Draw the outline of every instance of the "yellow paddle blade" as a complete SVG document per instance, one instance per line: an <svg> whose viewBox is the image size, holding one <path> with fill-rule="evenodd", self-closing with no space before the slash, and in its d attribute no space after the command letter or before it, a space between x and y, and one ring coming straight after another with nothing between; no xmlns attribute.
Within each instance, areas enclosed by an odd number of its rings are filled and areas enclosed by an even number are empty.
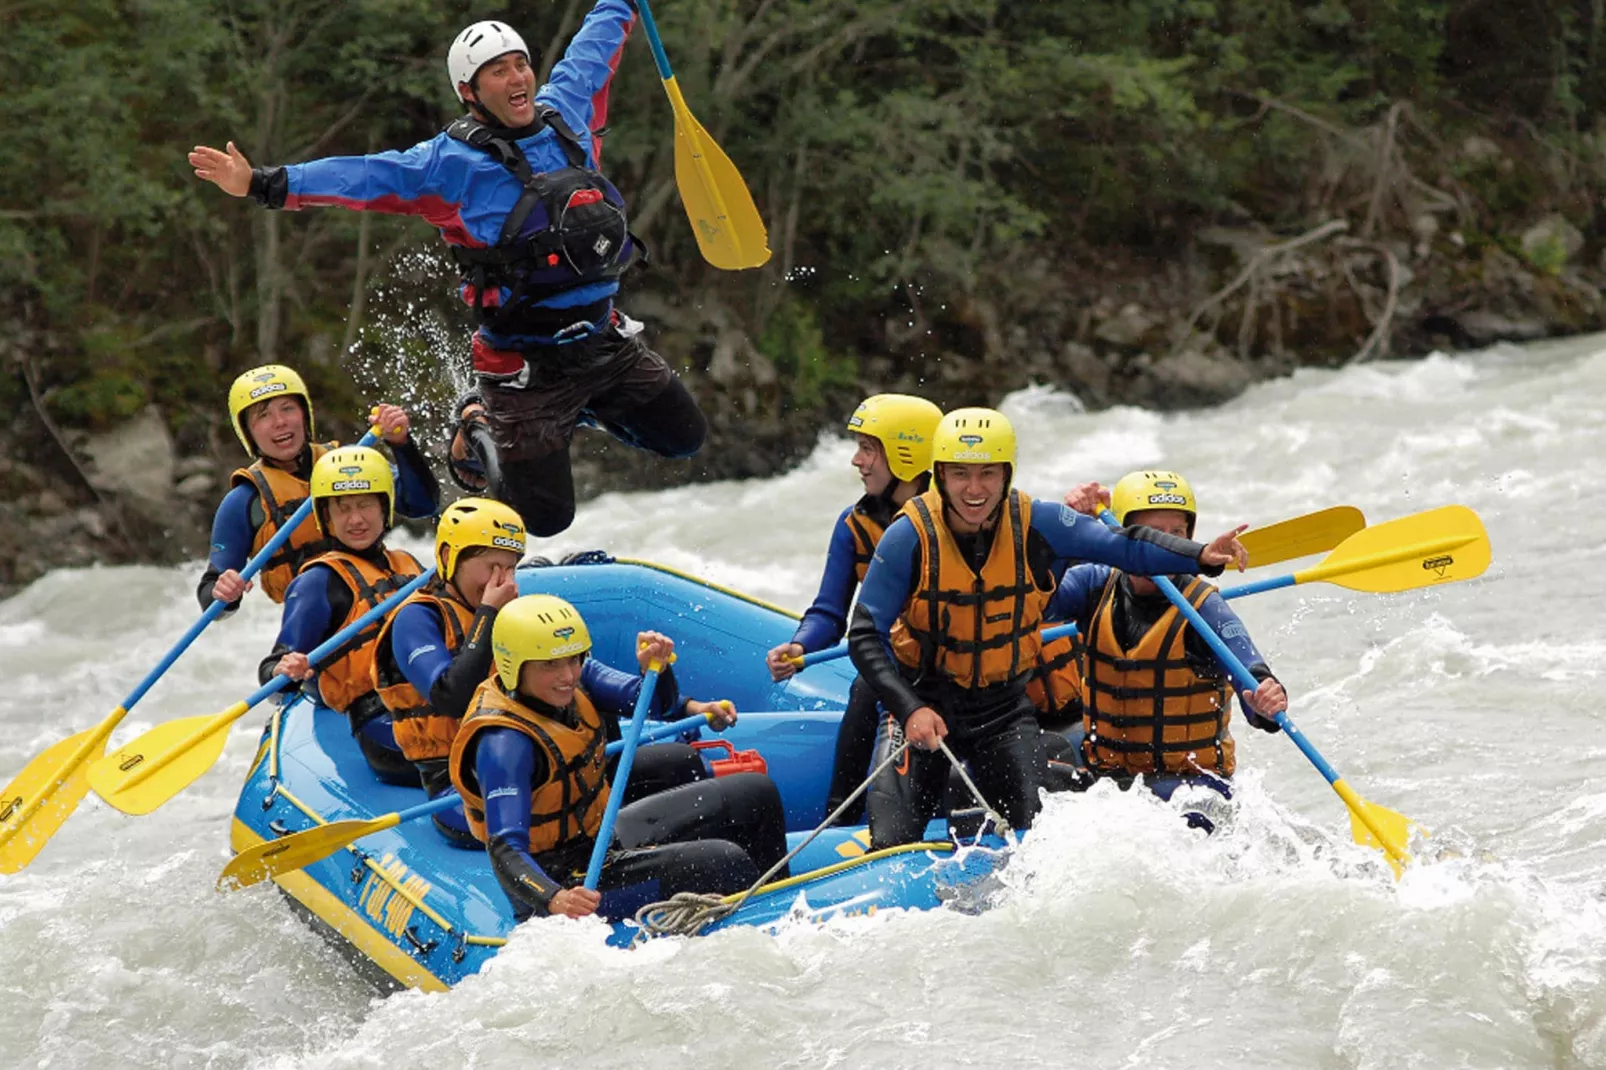
<svg viewBox="0 0 1606 1070"><path fill-rule="evenodd" d="M265 841L239 853L220 872L217 884L218 891L238 890L301 868L321 860L365 836L393 827L398 823L399 815L393 813L374 819L349 819L319 826L275 840Z"/></svg>
<svg viewBox="0 0 1606 1070"><path fill-rule="evenodd" d="M55 744L34 759L0 794L0 873L15 873L28 865L78 806L89 790L88 774L91 762L101 756L111 729L104 725L76 734Z"/></svg>
<svg viewBox="0 0 1606 1070"><path fill-rule="evenodd" d="M1413 824L1401 814L1370 802L1362 801L1360 805L1365 812L1365 819L1352 807L1350 816L1353 839L1358 845L1383 850L1397 878L1401 875L1404 867L1412 858L1406 850ZM1384 839L1373 833L1373 825L1383 834Z"/></svg>
<svg viewBox="0 0 1606 1070"><path fill-rule="evenodd" d="M1399 813L1363 799L1342 779L1338 779L1331 786L1349 808L1353 840L1358 844L1383 851L1397 879L1402 875L1404 866L1411 861L1407 848L1413 823Z"/></svg>
<svg viewBox="0 0 1606 1070"><path fill-rule="evenodd" d="M1483 573L1491 561L1491 547L1482 522L1472 510L1460 505L1450 505L1375 525L1350 536L1319 565L1293 573L1296 584L1324 580L1349 589L1378 593L1397 592L1473 578Z"/></svg>
<svg viewBox="0 0 1606 1070"><path fill-rule="evenodd" d="M245 711L244 702L221 713L183 718L162 724L91 765L89 775L89 786L108 803L126 814L141 815L150 813L195 781L216 763L227 741L227 727Z"/></svg>
<svg viewBox="0 0 1606 1070"><path fill-rule="evenodd" d="M1239 537L1249 554L1248 568L1262 567L1332 550L1353 534L1365 528L1366 522L1362 511L1352 506L1337 506L1251 530Z"/></svg>
<svg viewBox="0 0 1606 1070"><path fill-rule="evenodd" d="M690 112L674 77L663 80L675 117L675 167L677 187L702 255L708 263L721 270L738 270L759 267L770 259L766 229L747 186L735 166Z"/></svg>

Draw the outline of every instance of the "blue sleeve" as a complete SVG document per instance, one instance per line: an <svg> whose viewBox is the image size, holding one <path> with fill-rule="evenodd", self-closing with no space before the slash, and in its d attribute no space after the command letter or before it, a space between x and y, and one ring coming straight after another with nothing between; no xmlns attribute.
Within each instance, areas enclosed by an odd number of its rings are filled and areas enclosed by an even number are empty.
<svg viewBox="0 0 1606 1070"><path fill-rule="evenodd" d="M1258 665L1265 666L1265 659L1258 650L1241 619L1218 592L1212 592L1199 609L1200 614L1244 666L1252 670Z"/></svg>
<svg viewBox="0 0 1606 1070"><path fill-rule="evenodd" d="M256 533L250 522L250 505L257 497L256 488L250 484L243 484L230 489L220 504L214 517L208 563L219 574L230 569L241 570L249 559L249 552Z"/></svg>
<svg viewBox="0 0 1606 1070"><path fill-rule="evenodd" d="M561 60L553 67L548 82L539 89L535 99L558 110L576 133L584 137L598 108L597 98L605 93L617 67L634 19L634 13L628 0L598 0L570 42Z"/></svg>
<svg viewBox="0 0 1606 1070"><path fill-rule="evenodd" d="M391 651L397 665L409 683L427 700L436 682L450 667L453 658L447 648L441 619L437 610L425 603L414 602L405 606L397 613L390 632Z"/></svg>
<svg viewBox="0 0 1606 1070"><path fill-rule="evenodd" d="M859 594L859 606L868 612L890 655L890 631L908 599L913 586L913 571L919 545L919 536L907 517L899 516L886 530L878 544Z"/></svg>
<svg viewBox="0 0 1606 1070"><path fill-rule="evenodd" d="M525 847L526 856L529 839L531 786L535 772L536 750L534 743L522 733L508 728L487 728L478 737L475 759L475 769L481 792L486 802L487 838L501 837Z"/></svg>
<svg viewBox="0 0 1606 1070"><path fill-rule="evenodd" d="M1067 506L1033 502L1030 528L1045 538L1057 556L1105 564L1136 575L1200 574L1201 567L1196 555L1204 549L1200 545L1145 530L1142 538L1108 528L1099 519L1081 514ZM1193 556L1167 549L1165 545L1192 547Z"/></svg>
<svg viewBox="0 0 1606 1070"><path fill-rule="evenodd" d="M1068 621L1076 623L1085 637L1092 613L1112 571L1108 565L1084 564L1071 567L1064 571L1045 611L1045 620L1057 622Z"/></svg>
<svg viewBox="0 0 1606 1070"><path fill-rule="evenodd" d="M537 751L532 741L520 732L504 728L487 728L477 739L474 769L486 804L487 850L503 890L515 904L521 902L537 914L547 914L551 897L563 886L537 864L529 852L529 833L531 786L536 780Z"/></svg>
<svg viewBox="0 0 1606 1070"><path fill-rule="evenodd" d="M315 565L298 574L286 591L281 624L276 646L292 652L309 653L332 634L331 610L327 592L332 571L323 565Z"/></svg>
<svg viewBox="0 0 1606 1070"><path fill-rule="evenodd" d="M412 519L433 517L439 509L439 486L425 456L410 436L406 443L392 449L395 460L394 469L397 492L396 512L400 516Z"/></svg>
<svg viewBox="0 0 1606 1070"><path fill-rule="evenodd" d="M285 166L287 192L284 209L293 210L311 206L330 205L353 210L419 216L443 229L460 222L459 205L445 200L436 175L440 148L447 135L443 134L405 150L393 150L368 155L330 157Z"/></svg>
<svg viewBox="0 0 1606 1070"><path fill-rule="evenodd" d="M645 675L626 673L615 669L595 658L588 658L582 668L581 685L598 709L622 719L628 719L633 713ZM675 719L684 712L672 669L667 669L660 673L654 695L649 708L649 715L656 719Z"/></svg>
<svg viewBox="0 0 1606 1070"><path fill-rule="evenodd" d="M846 521L852 507L843 512L833 530L822 580L815 599L803 616L791 641L801 645L806 653L828 648L841 639L846 629L848 610L858 582L854 567L855 547L854 539Z"/></svg>

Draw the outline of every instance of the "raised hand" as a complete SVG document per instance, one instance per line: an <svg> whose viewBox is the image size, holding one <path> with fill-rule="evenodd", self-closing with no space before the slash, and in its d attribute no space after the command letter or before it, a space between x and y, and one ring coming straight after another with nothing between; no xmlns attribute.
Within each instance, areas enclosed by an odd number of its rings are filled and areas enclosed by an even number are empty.
<svg viewBox="0 0 1606 1070"><path fill-rule="evenodd" d="M1248 551L1237 537L1248 529L1249 525L1242 525L1218 536L1209 543L1199 557L1200 563L1211 566L1222 566L1235 565L1240 572L1245 571L1249 558Z"/></svg>
<svg viewBox="0 0 1606 1070"><path fill-rule="evenodd" d="M1072 488L1064 495L1064 504L1077 512L1091 516L1096 516L1102 508L1111 506L1111 491L1096 482L1088 482Z"/></svg>
<svg viewBox="0 0 1606 1070"><path fill-rule="evenodd" d="M518 596L518 589L513 568L498 567L494 569L481 597L481 604L496 609L502 608Z"/></svg>
<svg viewBox="0 0 1606 1070"><path fill-rule="evenodd" d="M410 430L410 419L405 411L397 405L382 403L373 408L371 416L373 422L379 429L382 440L393 445L400 445L408 441Z"/></svg>
<svg viewBox="0 0 1606 1070"><path fill-rule="evenodd" d="M250 188L252 168L248 160L238 149L231 140L223 151L205 146L195 146L187 157L198 178L211 182L234 197L246 196Z"/></svg>
<svg viewBox="0 0 1606 1070"><path fill-rule="evenodd" d="M639 668L645 674L653 661L657 661L661 667L668 666L674 651L674 641L661 633L650 631L638 632L637 643L637 655Z"/></svg>

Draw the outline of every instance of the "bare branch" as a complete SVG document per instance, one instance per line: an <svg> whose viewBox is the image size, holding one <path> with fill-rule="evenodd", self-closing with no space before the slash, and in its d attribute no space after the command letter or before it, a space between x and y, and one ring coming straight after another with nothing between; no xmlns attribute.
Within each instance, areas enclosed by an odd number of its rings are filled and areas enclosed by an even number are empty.
<svg viewBox="0 0 1606 1070"><path fill-rule="evenodd" d="M1384 307L1374 326L1373 330L1361 348L1350 360L1350 364L1365 362L1375 355L1388 355L1387 334L1396 308L1399 285L1399 263L1392 250L1385 243L1371 246L1382 254L1388 266L1388 289Z"/></svg>
<svg viewBox="0 0 1606 1070"><path fill-rule="evenodd" d="M1233 280L1194 307L1177 335L1172 355L1179 354L1191 337L1194 325L1202 314L1218 305L1252 278L1266 264L1278 257L1347 229L1348 225L1344 219L1333 220L1285 242L1265 246L1255 252L1249 262Z"/></svg>
<svg viewBox="0 0 1606 1070"><path fill-rule="evenodd" d="M1366 216L1361 229L1362 238L1372 238L1381 214L1384 195L1391 186L1396 129L1402 105L1396 101L1388 111L1381 136L1376 165L1376 174Z"/></svg>

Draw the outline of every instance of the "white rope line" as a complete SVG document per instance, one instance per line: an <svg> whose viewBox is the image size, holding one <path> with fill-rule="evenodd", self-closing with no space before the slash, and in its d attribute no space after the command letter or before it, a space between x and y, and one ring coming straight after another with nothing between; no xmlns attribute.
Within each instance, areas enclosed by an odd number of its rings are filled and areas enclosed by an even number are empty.
<svg viewBox="0 0 1606 1070"><path fill-rule="evenodd" d="M999 836L1006 836L1010 831L1010 826L1000 813L987 801L962 764L943 740L938 740L938 746L949 759L953 767L959 774L963 782L983 811L986 819L995 825Z"/></svg>
<svg viewBox="0 0 1606 1070"><path fill-rule="evenodd" d="M911 744L906 740L895 748L873 769L865 780L800 843L776 863L736 899L727 901L727 897L707 893L679 892L668 900L644 905L635 916L635 922L650 936L681 935L696 935L709 925L733 913L848 809L865 792L880 773L902 756Z"/></svg>

